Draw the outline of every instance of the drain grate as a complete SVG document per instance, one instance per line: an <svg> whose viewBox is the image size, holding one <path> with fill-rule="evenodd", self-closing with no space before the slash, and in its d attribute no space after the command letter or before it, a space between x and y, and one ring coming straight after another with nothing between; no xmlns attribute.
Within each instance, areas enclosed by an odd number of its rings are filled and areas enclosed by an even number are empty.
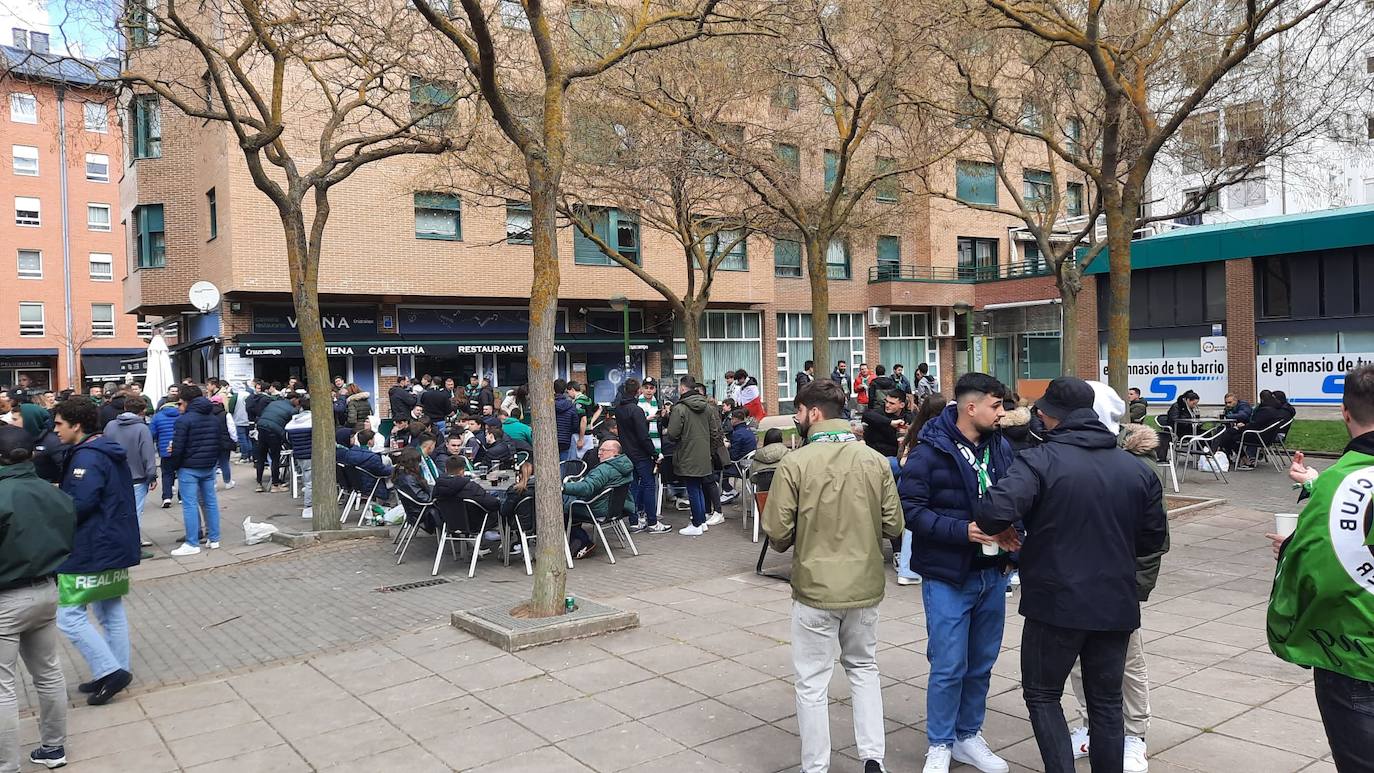
<svg viewBox="0 0 1374 773"><path fill-rule="evenodd" d="M434 579L381 587L374 589L379 593L388 593L401 592L415 589L429 587L449 583L450 580L443 578L434 578Z"/></svg>

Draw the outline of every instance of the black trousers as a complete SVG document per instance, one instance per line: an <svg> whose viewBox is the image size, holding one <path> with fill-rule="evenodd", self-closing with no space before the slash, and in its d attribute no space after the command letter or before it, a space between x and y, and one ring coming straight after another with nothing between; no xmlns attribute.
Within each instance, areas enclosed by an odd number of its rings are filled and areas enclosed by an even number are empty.
<svg viewBox="0 0 1374 773"><path fill-rule="evenodd" d="M1332 753L1335 766L1339 773L1374 773L1374 758L1370 755L1374 747L1374 683L1362 681L1323 669L1314 669L1314 686L1318 707Z"/></svg>
<svg viewBox="0 0 1374 773"><path fill-rule="evenodd" d="M1064 628L1028 619L1024 623L1021 659L1024 696L1033 730L1047 773L1072 773L1074 769L1073 751L1061 701L1064 687L1075 661L1081 659L1091 738L1090 759L1092 773L1123 773L1124 726L1121 686L1130 631L1090 631Z"/></svg>
<svg viewBox="0 0 1374 773"><path fill-rule="evenodd" d="M258 442L255 448L256 454L255 461L256 481L258 485L262 486L264 468L270 465L271 477L271 485L282 485L282 480L280 455L284 438L273 431L263 428L259 425L259 433Z"/></svg>

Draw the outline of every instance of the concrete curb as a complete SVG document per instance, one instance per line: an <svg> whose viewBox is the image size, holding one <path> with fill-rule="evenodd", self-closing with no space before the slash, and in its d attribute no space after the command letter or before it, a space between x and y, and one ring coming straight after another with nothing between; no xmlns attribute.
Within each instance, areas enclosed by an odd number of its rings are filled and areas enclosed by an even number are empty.
<svg viewBox="0 0 1374 773"><path fill-rule="evenodd" d="M579 598L575 610L559 617L536 619L516 619L509 615L510 603L451 613L451 625L508 652L513 652L541 645L599 635L638 627L639 620L637 612L625 611Z"/></svg>
<svg viewBox="0 0 1374 773"><path fill-rule="evenodd" d="M1166 511L1169 518L1215 507L1226 503L1228 500L1224 498L1214 498L1194 497L1170 494L1166 497L1177 500L1187 500L1192 503Z"/></svg>
<svg viewBox="0 0 1374 773"><path fill-rule="evenodd" d="M295 532L279 531L270 535L270 539L273 543L294 549L343 540L381 538L391 537L391 533L389 527L363 527L359 528L319 531Z"/></svg>

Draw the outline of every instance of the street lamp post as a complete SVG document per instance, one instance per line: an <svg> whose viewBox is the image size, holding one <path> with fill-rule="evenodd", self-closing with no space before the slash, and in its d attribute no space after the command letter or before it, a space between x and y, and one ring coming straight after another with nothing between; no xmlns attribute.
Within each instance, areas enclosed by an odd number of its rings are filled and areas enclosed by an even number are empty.
<svg viewBox="0 0 1374 773"><path fill-rule="evenodd" d="M630 350L629 311L630 305L628 300L624 295L616 294L609 299L610 306L614 309L622 312L622 320L624 355L624 366L622 380L630 378L631 364Z"/></svg>

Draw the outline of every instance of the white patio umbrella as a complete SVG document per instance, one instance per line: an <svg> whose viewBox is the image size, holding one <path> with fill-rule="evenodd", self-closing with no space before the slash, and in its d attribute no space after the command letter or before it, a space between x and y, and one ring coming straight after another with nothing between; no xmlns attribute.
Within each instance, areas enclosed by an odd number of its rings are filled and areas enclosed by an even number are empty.
<svg viewBox="0 0 1374 773"><path fill-rule="evenodd" d="M169 351L162 334L158 333L153 336L147 351L146 378L143 388L144 394L151 398L154 404L162 397L166 395L169 387L173 384L173 374Z"/></svg>

